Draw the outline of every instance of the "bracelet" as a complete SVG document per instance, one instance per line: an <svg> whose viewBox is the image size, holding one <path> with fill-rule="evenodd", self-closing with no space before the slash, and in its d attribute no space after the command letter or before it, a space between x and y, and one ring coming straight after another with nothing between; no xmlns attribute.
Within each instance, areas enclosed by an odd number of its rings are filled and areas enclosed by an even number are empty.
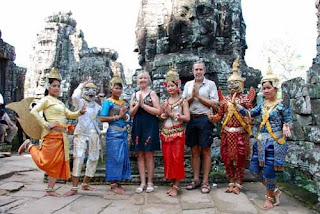
<svg viewBox="0 0 320 214"><path fill-rule="evenodd" d="M45 127L47 130L51 130L50 124L46 124L48 125L45 125Z"/></svg>
<svg viewBox="0 0 320 214"><path fill-rule="evenodd" d="M113 116L113 121L115 121L115 116Z"/></svg>

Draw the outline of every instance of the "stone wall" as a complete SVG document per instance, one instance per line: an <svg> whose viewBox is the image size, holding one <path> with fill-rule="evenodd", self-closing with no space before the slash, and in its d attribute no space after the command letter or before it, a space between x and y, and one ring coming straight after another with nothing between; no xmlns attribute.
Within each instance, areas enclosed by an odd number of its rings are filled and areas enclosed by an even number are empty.
<svg viewBox="0 0 320 214"><path fill-rule="evenodd" d="M236 57L240 55L240 65L239 70L246 82L246 90L251 86L256 87L261 79L261 75L260 71L250 68L246 64L244 60L245 51L247 48L245 36L246 26L242 15L241 0L226 0L222 1L200 0L143 0L140 8L136 30L136 46L135 50L139 55L139 62L142 67L150 73L153 79L153 86L158 94L164 94L165 90L163 84L165 74L171 67L175 67L179 73L183 84L187 81L193 79L192 70L192 63L200 60L205 62L207 68L206 73L206 77L216 82L216 84L226 92L226 83L227 79L231 73L231 66Z"/></svg>
<svg viewBox="0 0 320 214"><path fill-rule="evenodd" d="M293 114L292 133L292 137L288 139L289 149L287 159L288 166L295 170L290 170L292 179L298 182L296 183L314 193L318 194L318 199L320 202L320 1L316 2L318 22L317 27L318 31L317 46L317 54L313 61L313 65L307 72L307 80L305 81L301 78L295 78L283 83L283 89L287 91L291 99L291 105Z"/></svg>

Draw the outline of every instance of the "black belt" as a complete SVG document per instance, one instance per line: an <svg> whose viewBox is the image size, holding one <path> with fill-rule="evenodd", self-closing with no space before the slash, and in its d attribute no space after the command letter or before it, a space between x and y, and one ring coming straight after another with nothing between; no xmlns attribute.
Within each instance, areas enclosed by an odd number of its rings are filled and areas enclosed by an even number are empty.
<svg viewBox="0 0 320 214"><path fill-rule="evenodd" d="M208 114L190 114L191 117L197 117L206 116Z"/></svg>

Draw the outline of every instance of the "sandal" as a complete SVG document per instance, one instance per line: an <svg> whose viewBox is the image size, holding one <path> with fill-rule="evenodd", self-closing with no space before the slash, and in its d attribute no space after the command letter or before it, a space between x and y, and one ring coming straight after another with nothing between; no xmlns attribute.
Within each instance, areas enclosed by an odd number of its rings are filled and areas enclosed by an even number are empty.
<svg viewBox="0 0 320 214"><path fill-rule="evenodd" d="M208 194L206 193L210 193L211 188L209 184L203 184L201 187L201 193Z"/></svg>
<svg viewBox="0 0 320 214"><path fill-rule="evenodd" d="M274 202L275 200L274 206L279 206L280 204L280 197L282 193L280 189L278 188L277 187L274 191Z"/></svg>
<svg viewBox="0 0 320 214"><path fill-rule="evenodd" d="M274 198L266 195L265 196L266 201L264 205L263 204L263 209L266 209L264 210L269 209L270 209L274 207L273 202L274 202ZM270 202L272 206L268 206L266 203L267 203L268 200Z"/></svg>
<svg viewBox="0 0 320 214"><path fill-rule="evenodd" d="M169 196L175 197L175 196L179 195L180 191L180 187L176 186L177 185L172 185L172 188L169 194ZM175 191L175 193L172 193L172 191Z"/></svg>
<svg viewBox="0 0 320 214"><path fill-rule="evenodd" d="M167 191L166 194L169 194L170 193L172 189L173 183L170 183L169 186L170 187Z"/></svg>
<svg viewBox="0 0 320 214"><path fill-rule="evenodd" d="M147 185L146 192L149 193L154 191L154 184L152 183L148 183Z"/></svg>
<svg viewBox="0 0 320 214"><path fill-rule="evenodd" d="M200 183L199 181L193 181L185 187L187 188L185 189L189 190L193 190L199 188L201 184Z"/></svg>
<svg viewBox="0 0 320 214"><path fill-rule="evenodd" d="M142 191L146 190L146 185L144 184L140 184L140 186L139 187L135 189L135 193L139 193L137 194L144 192Z"/></svg>
<svg viewBox="0 0 320 214"><path fill-rule="evenodd" d="M235 184L234 183L230 183L229 182L228 187L225 191L225 193L232 193L233 191L234 186L235 188Z"/></svg>
<svg viewBox="0 0 320 214"><path fill-rule="evenodd" d="M110 184L111 188L111 191L116 194L122 195L124 192L123 188L122 187L119 183L112 183Z"/></svg>

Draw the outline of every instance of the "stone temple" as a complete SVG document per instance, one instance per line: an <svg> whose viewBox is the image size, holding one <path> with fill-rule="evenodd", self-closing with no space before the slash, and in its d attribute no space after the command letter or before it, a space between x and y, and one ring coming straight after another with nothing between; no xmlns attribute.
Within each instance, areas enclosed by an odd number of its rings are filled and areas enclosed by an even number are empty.
<svg viewBox="0 0 320 214"><path fill-rule="evenodd" d="M154 89L162 98L166 95L163 83L166 72L173 67L178 71L183 83L193 78L191 68L194 61L201 60L205 62L207 69L206 77L214 81L226 94L226 82L231 72L231 66L236 57L240 56L240 72L245 81L246 90L251 86L257 87L261 78L261 71L248 67L244 59L247 47L246 40L246 25L242 15L241 0L142 0L138 16L136 28L136 45L133 50L138 53L138 60L142 70L148 71L152 75ZM44 84L45 76L53 66L58 67L63 77L63 87L61 98L68 104L69 99L75 87L88 76L92 76L95 84L99 86L101 92L108 93L108 82L115 72L119 72L125 81L122 63L117 62L118 54L115 50L107 48L89 47L84 38L84 34L78 27L70 12L61 12L48 16L45 20L46 26L37 36L31 56L31 62L27 70L18 67L14 64L15 54L14 47L6 43L0 38L0 91L8 102L21 100L23 92L26 97L42 98L44 91ZM292 132L293 136L289 140L289 152L287 158L287 168L281 179L292 182L318 195L320 201L320 81L320 2L316 1L318 23L317 54L313 60L313 65L307 72L307 81L300 78L292 79L283 83L283 91L287 91L290 96L292 109L294 116ZM155 180L163 182L163 169L161 152L155 155L156 161ZM225 177L224 172L217 169L220 165L213 165L213 172L211 178L213 182L224 181ZM219 134L213 143L213 152L214 164L219 163ZM131 157L133 177L132 182L136 181L138 175L134 153ZM104 163L96 175L95 181L104 181ZM189 152L187 152L185 161L187 176L190 180L190 165ZM136 86L133 80L133 86L125 87L126 97L132 93Z"/></svg>

